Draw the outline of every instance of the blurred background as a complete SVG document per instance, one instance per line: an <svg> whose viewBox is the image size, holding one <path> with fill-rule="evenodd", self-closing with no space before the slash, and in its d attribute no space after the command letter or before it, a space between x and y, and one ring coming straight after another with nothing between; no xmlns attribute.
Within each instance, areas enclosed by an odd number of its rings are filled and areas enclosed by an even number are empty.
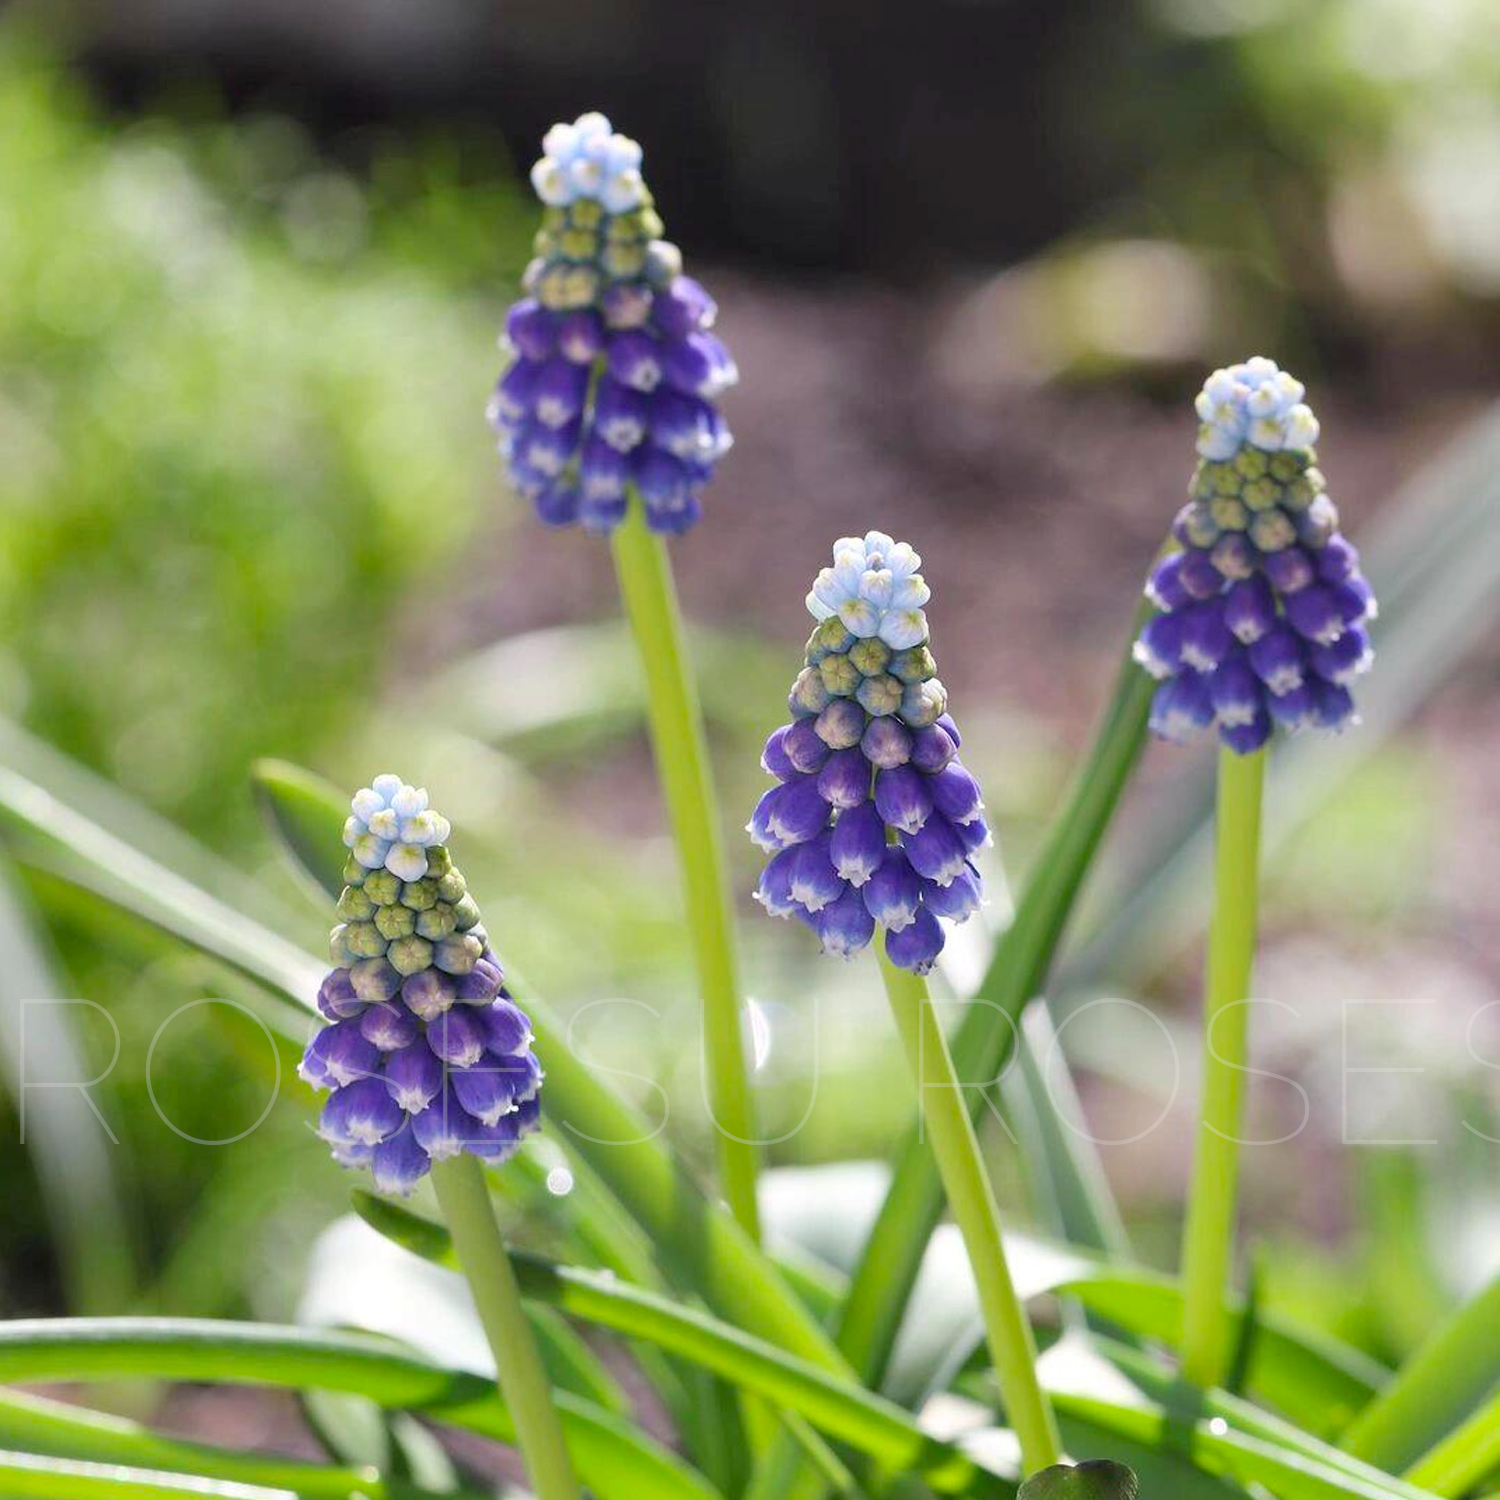
<svg viewBox="0 0 1500 1500"><path fill-rule="evenodd" d="M345 1202L293 1078L252 1135L209 1148L254 1126L272 1087L264 1037L194 999L237 995L224 974L90 900L24 826L44 788L317 951L328 913L283 870L248 789L256 756L295 759L352 786L389 767L430 786L510 960L565 1008L625 996L653 1008L598 1007L579 1032L591 1055L663 1083L675 1142L702 1158L705 1135L680 905L605 548L578 535L545 533L503 488L481 414L536 215L524 175L547 124L598 107L640 140L669 233L716 296L743 378L725 408L739 441L708 498L708 521L674 549L710 716L738 886L749 894L757 853L735 831L761 789L757 745L775 722L807 628L800 600L834 536L880 525L925 554L935 645L1015 881L1026 869L1107 696L1145 570L1192 471L1192 397L1208 367L1261 351L1299 372L1323 421L1323 468L1385 604L1363 730L1331 747L1281 747L1269 844L1259 1061L1275 1078L1254 1090L1260 1148L1249 1153L1248 1217L1266 1296L1391 1359L1496 1265L1500 1115L1500 796L1500 417L1500 25L1488 0L937 0L921 8L831 0L712 7L681 0L139 0L8 9L0 34L0 812L4 812L0 1313L132 1310L287 1317L313 1235ZM1052 995L1099 1149L1140 1257L1170 1265L1187 1163L1210 753L1150 748L1110 838ZM746 900L746 973L765 1020L757 1085L776 1163L805 1166L886 1152L909 1117L900 1061L871 1017L873 969L814 963L809 937L756 919ZM95 1099L113 1142L74 1092L30 1093L30 1146L20 1144L19 1081L87 1080L110 1069L113 1019L121 1049ZM1018 1215L1023 1186L1003 1144L994 1159ZM40 1011L19 1002L50 994L103 1006Z"/></svg>

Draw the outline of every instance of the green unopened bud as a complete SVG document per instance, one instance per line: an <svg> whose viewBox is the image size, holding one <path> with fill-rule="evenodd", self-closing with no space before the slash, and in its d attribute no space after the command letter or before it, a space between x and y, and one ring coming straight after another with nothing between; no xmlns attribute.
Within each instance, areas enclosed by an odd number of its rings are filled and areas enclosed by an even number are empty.
<svg viewBox="0 0 1500 1500"><path fill-rule="evenodd" d="M454 869L451 853L445 845L433 845L426 850L428 863L427 874L428 878L439 879Z"/></svg>
<svg viewBox="0 0 1500 1500"><path fill-rule="evenodd" d="M884 672L892 656L891 648L877 637L857 641L850 649L848 655L850 660L865 677L872 677Z"/></svg>
<svg viewBox="0 0 1500 1500"><path fill-rule="evenodd" d="M437 940L448 936L455 931L457 925L453 906L444 902L440 902L432 908L413 917L416 933L422 937L431 940Z"/></svg>
<svg viewBox="0 0 1500 1500"><path fill-rule="evenodd" d="M1212 504L1199 502L1188 508L1182 519L1182 534L1189 544L1198 547L1210 547L1218 539L1222 530L1213 513Z"/></svg>
<svg viewBox="0 0 1500 1500"><path fill-rule="evenodd" d="M1258 479L1266 475L1269 469L1269 455L1262 450L1251 446L1243 446L1232 461L1237 473L1243 478L1250 480Z"/></svg>
<svg viewBox="0 0 1500 1500"><path fill-rule="evenodd" d="M1297 516L1295 523L1299 539L1307 546L1317 549L1323 547L1338 528L1339 518L1335 504L1327 494L1320 494L1308 508Z"/></svg>
<svg viewBox="0 0 1500 1500"><path fill-rule="evenodd" d="M348 886L359 887L363 886L369 873L351 854L347 859L341 875Z"/></svg>
<svg viewBox="0 0 1500 1500"><path fill-rule="evenodd" d="M400 903L376 909L374 922L381 935L389 941L393 941L410 936L416 929L416 913Z"/></svg>
<svg viewBox="0 0 1500 1500"><path fill-rule="evenodd" d="M837 616L831 616L821 621L812 635L830 652L848 652L857 640Z"/></svg>
<svg viewBox="0 0 1500 1500"><path fill-rule="evenodd" d="M1326 482L1320 470L1312 467L1287 484L1284 495L1284 502L1288 507L1298 510L1306 509L1326 486Z"/></svg>
<svg viewBox="0 0 1500 1500"><path fill-rule="evenodd" d="M348 951L359 958L378 958L386 952L387 942L373 922L362 922L347 923L343 932L343 942Z"/></svg>
<svg viewBox="0 0 1500 1500"><path fill-rule="evenodd" d="M458 902L466 893L467 889L465 878L456 868L451 868L437 879L436 889L439 899L450 904Z"/></svg>
<svg viewBox="0 0 1500 1500"><path fill-rule="evenodd" d="M1277 504L1283 488L1268 476L1250 481L1242 488L1241 495L1244 505L1252 511L1264 511Z"/></svg>
<svg viewBox="0 0 1500 1500"><path fill-rule="evenodd" d="M861 682L861 674L849 655L831 654L820 662L817 669L824 685L830 695L836 697L848 697L853 695Z"/></svg>
<svg viewBox="0 0 1500 1500"><path fill-rule="evenodd" d="M613 244L606 247L600 257L600 262L608 275L614 279L623 280L636 278L644 272L647 258L644 246L629 244Z"/></svg>
<svg viewBox="0 0 1500 1500"><path fill-rule="evenodd" d="M364 891L376 905L388 905L400 900L401 886L400 879L388 870L382 869L370 873L364 885Z"/></svg>
<svg viewBox="0 0 1500 1500"><path fill-rule="evenodd" d="M936 663L929 648L924 645L897 652L888 663L889 672L905 685L917 684L932 678L936 672Z"/></svg>
<svg viewBox="0 0 1500 1500"><path fill-rule="evenodd" d="M798 676L789 695L789 707L794 716L809 717L820 713L828 704L831 697L817 669L809 667L803 670Z"/></svg>
<svg viewBox="0 0 1500 1500"><path fill-rule="evenodd" d="M1127 1466L1110 1460L1087 1460L1075 1466L1060 1464L1044 1469L1033 1475L1020 1486L1017 1500L1138 1500L1139 1486L1136 1476Z"/></svg>
<svg viewBox="0 0 1500 1500"><path fill-rule="evenodd" d="M1284 485L1294 480L1307 468L1307 460L1295 452L1283 450L1272 455L1268 465L1271 476Z"/></svg>
<svg viewBox="0 0 1500 1500"><path fill-rule="evenodd" d="M592 260L598 252L597 237L590 231L578 229L569 229L558 237L558 247L562 255L568 260L578 262Z"/></svg>
<svg viewBox="0 0 1500 1500"><path fill-rule="evenodd" d="M331 964L335 967L347 967L356 958L349 950L345 940L346 924L339 924L332 928L329 937L329 955Z"/></svg>
<svg viewBox="0 0 1500 1500"><path fill-rule="evenodd" d="M483 953L483 944L471 934L448 936L431 947L432 963L443 972L455 975L463 975L470 972Z"/></svg>
<svg viewBox="0 0 1500 1500"><path fill-rule="evenodd" d="M409 976L432 966L434 957L434 945L422 937L410 936L392 944L386 955L389 962L400 974Z"/></svg>
<svg viewBox="0 0 1500 1500"><path fill-rule="evenodd" d="M1242 481L1231 463L1216 463L1206 464L1206 476L1210 485L1212 494L1222 496L1237 495Z"/></svg>
<svg viewBox="0 0 1500 1500"><path fill-rule="evenodd" d="M426 911L435 905L438 899L437 882L425 877L419 880L407 883L402 887L401 896L402 904L415 912Z"/></svg>
<svg viewBox="0 0 1500 1500"><path fill-rule="evenodd" d="M1280 551L1291 545L1296 538L1295 526L1284 510L1278 507L1254 516L1249 529L1251 539L1260 550L1267 553Z"/></svg>
<svg viewBox="0 0 1500 1500"><path fill-rule="evenodd" d="M355 886L346 886L340 897L336 908L339 915L347 920L353 921L368 920L373 914L375 906L365 891Z"/></svg>
<svg viewBox="0 0 1500 1500"><path fill-rule="evenodd" d="M451 907L454 916L456 930L467 931L476 927L482 917L478 906L471 896L466 895Z"/></svg>
<svg viewBox="0 0 1500 1500"><path fill-rule="evenodd" d="M903 703L904 685L893 675L885 673L864 678L856 694L858 702L870 715L878 717L895 713Z"/></svg>
<svg viewBox="0 0 1500 1500"><path fill-rule="evenodd" d="M900 717L911 728L922 728L931 725L947 710L947 692L940 680L933 678L926 681L907 686L903 694L900 709Z"/></svg>
<svg viewBox="0 0 1500 1500"><path fill-rule="evenodd" d="M683 259L680 249L673 243L660 239L654 239L646 247L646 277L655 286L666 286L682 273Z"/></svg>
<svg viewBox="0 0 1500 1500"><path fill-rule="evenodd" d="M567 210L567 220L577 228L592 230L599 227L604 217L603 207L595 199L581 198L574 201Z"/></svg>
<svg viewBox="0 0 1500 1500"><path fill-rule="evenodd" d="M1246 527L1249 517L1245 504L1236 496L1218 496L1211 502L1210 509L1212 517L1217 526L1225 530L1241 531Z"/></svg>

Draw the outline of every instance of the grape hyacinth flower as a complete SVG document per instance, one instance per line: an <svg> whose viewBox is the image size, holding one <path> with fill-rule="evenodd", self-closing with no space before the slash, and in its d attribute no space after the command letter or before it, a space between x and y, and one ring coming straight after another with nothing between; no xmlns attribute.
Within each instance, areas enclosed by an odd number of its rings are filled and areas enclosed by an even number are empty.
<svg viewBox="0 0 1500 1500"><path fill-rule="evenodd" d="M329 945L334 966L319 989L318 1006L326 1022L307 1047L298 1072L313 1087L330 1092L318 1129L341 1164L369 1166L381 1190L408 1194L435 1161L464 1152L488 1161L504 1161L539 1123L541 1068L531 1049L531 1024L510 998L476 904L447 849L449 822L429 807L427 793L388 773L354 795L344 837L350 852Z"/></svg>
<svg viewBox="0 0 1500 1500"><path fill-rule="evenodd" d="M713 331L717 305L700 284L682 272L682 254L667 240L641 173L642 149L595 112L549 130L531 180L546 210L522 284L527 295L509 310L502 344L511 357L487 409L512 483L548 525L580 524L593 533L610 534L622 521L632 493L639 495L649 527L660 534L682 534L699 519L701 492L732 442L716 400L738 377L733 358Z"/></svg>
<svg viewBox="0 0 1500 1500"><path fill-rule="evenodd" d="M1376 614L1376 601L1359 568L1358 552L1344 537L1313 447L1320 430L1299 382L1269 359L1257 357L1211 374L1197 399L1199 463L1172 532L1181 549L1155 565L1145 591L1161 612L1148 622L1135 645L1136 660L1161 681L1152 706L1151 728L1158 736L1181 744L1212 724L1226 747L1245 755L1266 744L1274 728L1340 730L1357 720L1350 685L1373 661L1368 626Z"/></svg>
<svg viewBox="0 0 1500 1500"><path fill-rule="evenodd" d="M945 941L939 918L962 922L983 902L982 883L970 856L990 839L979 786L957 756L961 740L930 650L924 606L931 594L919 571L922 560L909 545L873 530L861 538L840 538L806 601L818 624L808 641L804 668L789 693L792 721L769 736L761 763L780 783L762 796L747 830L770 855L756 897L771 915L800 918L818 934L825 951L850 958L870 943L877 927L884 927L887 957L917 975L929 973Z"/></svg>

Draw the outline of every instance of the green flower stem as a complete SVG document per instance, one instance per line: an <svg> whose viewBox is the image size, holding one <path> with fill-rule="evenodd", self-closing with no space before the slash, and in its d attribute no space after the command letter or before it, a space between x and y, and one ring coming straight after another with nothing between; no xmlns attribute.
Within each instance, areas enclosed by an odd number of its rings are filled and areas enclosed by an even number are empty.
<svg viewBox="0 0 1500 1500"><path fill-rule="evenodd" d="M709 1101L715 1121L722 1189L733 1213L752 1238L759 1239L753 1119L741 1037L741 999L734 936L734 917L701 712L687 660L682 622L666 545L647 528L640 499L634 496L626 518L614 535L614 556L621 593L646 679L649 718L659 774L678 848L699 981L702 990Z"/></svg>
<svg viewBox="0 0 1500 1500"><path fill-rule="evenodd" d="M449 1229L456 1257L468 1280L482 1326L496 1362L500 1391L514 1423L518 1444L538 1500L580 1500L580 1492L538 1348L523 1309L514 1271L499 1231L480 1164L473 1156L465 1154L433 1163L431 1175L438 1202Z"/></svg>
<svg viewBox="0 0 1500 1500"><path fill-rule="evenodd" d="M1256 943L1261 809L1266 751L1242 756L1224 748L1219 760L1216 821L1215 904L1208 941L1203 1030L1203 1094L1182 1254L1183 1293L1182 1371L1186 1378L1203 1389L1222 1383L1233 1355L1234 1325L1225 1308L1233 1249L1249 1016L1248 994Z"/></svg>
<svg viewBox="0 0 1500 1500"><path fill-rule="evenodd" d="M991 1357L1008 1420L1019 1441L1025 1473L1031 1474L1060 1461L1060 1443L1054 1415L1038 1383L1034 1334L1015 1291L1003 1245L999 1213L943 1031L929 998L925 980L892 965L881 951L880 964L891 1009L917 1084L921 1114L952 1213L962 1234L977 1285Z"/></svg>

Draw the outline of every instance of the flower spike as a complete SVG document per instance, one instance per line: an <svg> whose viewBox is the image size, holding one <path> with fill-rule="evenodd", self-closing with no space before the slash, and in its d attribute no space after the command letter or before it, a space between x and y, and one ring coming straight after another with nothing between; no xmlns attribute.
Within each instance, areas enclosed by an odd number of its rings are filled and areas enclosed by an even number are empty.
<svg viewBox="0 0 1500 1500"><path fill-rule="evenodd" d="M989 838L979 786L957 757L960 738L929 648L925 606L931 596L916 551L879 531L835 542L832 565L821 570L805 602L818 624L807 644L804 667L788 699L793 718L768 739L761 764L780 783L762 796L747 830L770 855L756 897L772 916L796 916L818 933L825 950L848 958L868 945L878 925L887 929L886 952L892 962L919 975L929 972L945 942L938 916L961 922L982 902L981 880L969 857Z"/></svg>
<svg viewBox="0 0 1500 1500"><path fill-rule="evenodd" d="M717 305L700 284L682 273L682 254L667 240L641 172L642 149L594 112L550 129L530 179L546 210L522 284L527 295L510 309L501 343L511 357L487 410L511 483L548 525L581 524L586 530L607 535L622 521L634 491L654 532L681 535L701 515L701 493L733 439L715 403L739 377L733 358L712 330Z"/></svg>
<svg viewBox="0 0 1500 1500"><path fill-rule="evenodd" d="M1197 399L1199 464L1172 532L1181 549L1155 565L1145 591L1160 612L1145 625L1133 651L1142 667L1160 680L1149 723L1158 736L1181 744L1214 725L1223 744L1241 755L1261 749L1277 726L1338 731L1358 720L1349 686L1374 660L1367 627L1377 614L1374 595L1359 569L1357 551L1343 536L1313 448L1320 431L1300 382L1269 359L1257 357L1211 374Z"/></svg>
<svg viewBox="0 0 1500 1500"><path fill-rule="evenodd" d="M538 1123L541 1069L531 1050L531 1023L511 1001L476 905L447 848L450 823L429 807L427 792L384 774L354 795L343 839L351 851L329 945L334 966L319 989L318 1006L327 1023L310 1041L298 1072L305 1082L329 1093L319 1130L342 1165L369 1167L380 1190L408 1194L436 1160L463 1152L491 1161L507 1158Z"/></svg>

